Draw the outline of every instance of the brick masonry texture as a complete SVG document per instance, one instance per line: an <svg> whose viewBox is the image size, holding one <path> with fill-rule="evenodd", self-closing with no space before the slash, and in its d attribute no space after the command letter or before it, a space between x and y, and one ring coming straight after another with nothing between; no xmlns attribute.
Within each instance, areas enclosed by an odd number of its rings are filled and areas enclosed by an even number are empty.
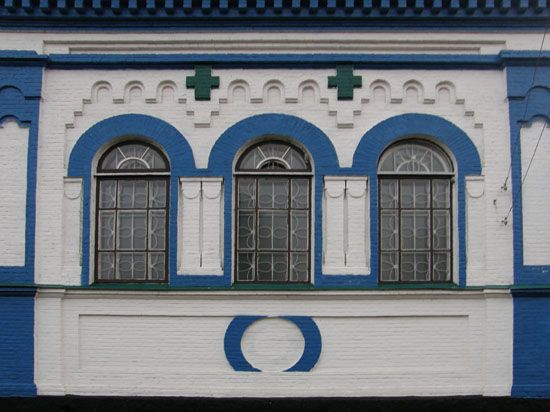
<svg viewBox="0 0 550 412"><path fill-rule="evenodd" d="M190 66L111 70L98 63L93 67L0 67L0 118L11 139L23 129L29 138L9 160L27 159L25 200L0 219L19 224L18 232L0 232L0 242L18 237L17 252L0 256L0 395L163 396L211 397L430 396L550 396L550 379L547 370L549 297L535 294L510 295L511 285L549 285L547 274L550 263L546 249L548 233L529 220L522 226L521 172L534 138L523 121L548 119L549 89L547 67L531 83L533 67L475 69L419 67L410 68L356 67L352 72L363 79L350 100L339 100L328 82L336 67L212 67L212 75L220 78L219 88L211 89L210 100L195 100L194 91L185 87L185 78L196 73ZM234 228L233 161L252 143L274 135L293 142L309 154L313 166L312 197L311 266L313 285L306 290L241 290L232 287ZM377 160L388 144L410 136L430 139L448 153L456 168L453 189L453 285L428 290L378 287L378 235ZM99 157L114 143L136 137L157 145L170 159L169 284L165 287L99 287L93 283L95 197L94 172ZM181 53L192 53L194 40L210 50L259 51L245 32L222 44L219 33L166 34L142 32L111 36L106 33L27 33L16 36L0 33L6 48L47 53L154 53L160 49ZM367 194L361 210L363 244L369 264L323 273L326 251L343 251L340 239L328 237L323 219L344 222L344 208L335 207L329 216L323 201L326 177L363 183ZM383 46L372 32L355 38L356 47L375 47L406 53L448 52L487 55L507 50L529 50L539 37L526 33L441 33L440 44L428 33L411 33L408 43L389 32ZM327 53L354 46L336 33L304 34L302 40L261 33L256 40L275 53L303 53L308 38ZM216 205L207 214L182 217L186 181L216 188ZM232 321L240 316L266 316L230 339L257 372L241 372L228 361L223 340ZM286 372L307 350L309 337L287 316L300 317L315 326L321 336L314 350L321 350L307 372ZM220 252L203 268L203 255L187 266L185 245L209 234L217 238L207 245ZM184 229L205 216L199 227L216 229L191 236ZM550 203L540 186L531 188L542 204ZM514 177L505 190L501 187L512 161ZM535 184L544 185L544 170L534 168ZM527 96L532 96L528 119L521 118ZM502 223L513 201L514 211L507 224ZM546 159L550 145L540 146ZM522 135L517 153L514 138ZM37 295L25 287L38 285ZM204 202L191 209L205 210Z"/></svg>

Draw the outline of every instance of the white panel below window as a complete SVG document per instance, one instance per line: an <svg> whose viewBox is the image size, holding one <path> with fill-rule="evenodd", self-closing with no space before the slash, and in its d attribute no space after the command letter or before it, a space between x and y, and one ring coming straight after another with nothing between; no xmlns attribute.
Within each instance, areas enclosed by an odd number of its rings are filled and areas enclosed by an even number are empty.
<svg viewBox="0 0 550 412"><path fill-rule="evenodd" d="M325 176L323 223L323 237L324 241L323 258L323 274L348 275L353 274L364 275L370 273L370 229L368 185L368 177L356 176Z"/></svg>
<svg viewBox="0 0 550 412"><path fill-rule="evenodd" d="M26 201L27 191L27 165L29 129L21 127L15 120L8 120L0 125L0 252L0 266L25 266L25 260Z"/></svg>
<svg viewBox="0 0 550 412"><path fill-rule="evenodd" d="M223 275L223 178L180 178L180 201L179 246L178 274L193 275Z"/></svg>
<svg viewBox="0 0 550 412"><path fill-rule="evenodd" d="M523 235L523 252L525 265L550 265L550 220L547 213L550 209L550 192L547 188L550 165L550 127L546 126L543 132L542 128L546 124L542 121L536 121L529 127L521 128L521 159L523 184L522 189ZM534 158L527 174L527 170L532 157ZM532 156L536 149L536 155Z"/></svg>

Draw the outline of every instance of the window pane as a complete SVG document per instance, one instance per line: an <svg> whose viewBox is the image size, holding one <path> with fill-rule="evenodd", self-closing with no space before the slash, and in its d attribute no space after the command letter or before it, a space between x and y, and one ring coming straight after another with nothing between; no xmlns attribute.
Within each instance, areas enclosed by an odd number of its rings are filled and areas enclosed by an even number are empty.
<svg viewBox="0 0 550 412"><path fill-rule="evenodd" d="M140 180L118 180L118 186L119 190L118 197L118 208L147 208L147 182Z"/></svg>
<svg viewBox="0 0 550 412"><path fill-rule="evenodd" d="M383 281L398 281L399 265L399 253L392 253L382 252L380 261L381 269L380 267L381 279Z"/></svg>
<svg viewBox="0 0 550 412"><path fill-rule="evenodd" d="M238 249L250 249L255 250L255 212L249 211L239 211L238 220Z"/></svg>
<svg viewBox="0 0 550 412"><path fill-rule="evenodd" d="M115 260L114 253L106 253L98 253L98 278L102 280L110 280L114 279L114 272L115 274L114 265Z"/></svg>
<svg viewBox="0 0 550 412"><path fill-rule="evenodd" d="M268 142L262 144L258 146L261 151L265 156L267 158L282 158L289 149L289 145L284 143L278 142Z"/></svg>
<svg viewBox="0 0 550 412"><path fill-rule="evenodd" d="M259 208L271 208L284 209L288 208L288 199L289 195L288 190L289 183L287 179L259 179Z"/></svg>
<svg viewBox="0 0 550 412"><path fill-rule="evenodd" d="M380 246L381 250L397 250L399 245L398 220L398 211L382 211L381 214L380 228L381 232L381 244Z"/></svg>
<svg viewBox="0 0 550 412"><path fill-rule="evenodd" d="M238 207L244 209L252 209L256 207L256 179L238 179Z"/></svg>
<svg viewBox="0 0 550 412"><path fill-rule="evenodd" d="M148 253L148 259L149 267L148 278L151 280L164 280L165 276L165 253L154 252L156 253Z"/></svg>
<svg viewBox="0 0 550 412"><path fill-rule="evenodd" d="M304 282L308 280L308 253L291 253L291 269L290 280L298 282Z"/></svg>
<svg viewBox="0 0 550 412"><path fill-rule="evenodd" d="M433 212L433 249L442 249L446 250L450 249L450 212L442 210L437 210Z"/></svg>
<svg viewBox="0 0 550 412"><path fill-rule="evenodd" d="M291 231L292 235L291 240L291 250L308 250L308 238L309 228L308 221L309 213L306 211L292 211L291 214Z"/></svg>
<svg viewBox="0 0 550 412"><path fill-rule="evenodd" d="M380 208L398 208L398 181L394 180L380 179Z"/></svg>
<svg viewBox="0 0 550 412"><path fill-rule="evenodd" d="M450 252L438 252L433 254L433 281L449 281L451 272L450 267L451 258L450 256Z"/></svg>
<svg viewBox="0 0 550 412"><path fill-rule="evenodd" d="M99 250L114 250L115 226L115 211L99 211L98 232L98 246Z"/></svg>
<svg viewBox="0 0 550 412"><path fill-rule="evenodd" d="M151 147L148 147L148 150L143 154L141 158L145 161L149 169L168 169L168 166L164 160L161 156L156 150Z"/></svg>
<svg viewBox="0 0 550 412"><path fill-rule="evenodd" d="M430 205L430 180L411 180L407 179L405 180L401 180L401 208L428 208Z"/></svg>
<svg viewBox="0 0 550 412"><path fill-rule="evenodd" d="M166 186L166 180L161 180L157 181L149 181L149 208L166 208L166 193L167 195Z"/></svg>
<svg viewBox="0 0 550 412"><path fill-rule="evenodd" d="M243 177L237 177L237 208L236 215L237 225L236 248L236 281L261 282L303 282L309 280L310 216L310 180L304 177L292 178L287 176L275 177ZM267 159L281 148L278 146L267 146L265 155ZM284 145L285 151L280 153L283 158L287 155L288 145Z"/></svg>
<svg viewBox="0 0 550 412"><path fill-rule="evenodd" d="M257 281L286 281L288 278L288 254L284 253L259 253L258 262L258 268Z"/></svg>
<svg viewBox="0 0 550 412"><path fill-rule="evenodd" d="M153 210L149 212L149 249L154 250L164 250L166 247L165 243L166 231L166 212L163 210Z"/></svg>
<svg viewBox="0 0 550 412"><path fill-rule="evenodd" d="M401 257L402 261L401 266L401 281L425 281L429 280L429 269L430 267L429 260L430 253L402 253Z"/></svg>
<svg viewBox="0 0 550 412"><path fill-rule="evenodd" d="M258 245L258 249L265 250L281 249L286 250L288 247L288 212L270 211L260 211L258 214L259 225L258 230L258 236L259 240Z"/></svg>
<svg viewBox="0 0 550 412"><path fill-rule="evenodd" d="M289 163L291 169L294 170L307 170L308 166L304 158L304 156L295 149L294 148L290 148L290 149L283 158Z"/></svg>
<svg viewBox="0 0 550 412"><path fill-rule="evenodd" d="M255 265L255 253L238 253L237 258L238 262L237 263L237 279L240 281L254 281Z"/></svg>
<svg viewBox="0 0 550 412"><path fill-rule="evenodd" d="M117 243L117 249L124 250L145 250L147 241L146 237L147 233L147 218L146 211L118 211L117 234L118 234Z"/></svg>
<svg viewBox="0 0 550 412"><path fill-rule="evenodd" d="M293 208L304 209L309 207L309 180L305 179L292 179L291 185L292 189L291 207Z"/></svg>
<svg viewBox="0 0 550 412"><path fill-rule="evenodd" d="M241 161L239 168L245 170L249 170L256 169L257 166L265 157L259 149L258 147L249 152Z"/></svg>
<svg viewBox="0 0 550 412"><path fill-rule="evenodd" d="M146 253L132 253L125 252L117 254L117 279L126 280L146 280L146 267L145 263L146 259Z"/></svg>
<svg viewBox="0 0 550 412"><path fill-rule="evenodd" d="M99 202L99 208L116 208L116 186L117 180L104 180L100 181Z"/></svg>
<svg viewBox="0 0 550 412"><path fill-rule="evenodd" d="M450 208L450 182L447 178L447 180L432 180L433 194L433 208Z"/></svg>
<svg viewBox="0 0 550 412"><path fill-rule="evenodd" d="M425 250L430 248L430 211L401 211L401 248L404 250Z"/></svg>

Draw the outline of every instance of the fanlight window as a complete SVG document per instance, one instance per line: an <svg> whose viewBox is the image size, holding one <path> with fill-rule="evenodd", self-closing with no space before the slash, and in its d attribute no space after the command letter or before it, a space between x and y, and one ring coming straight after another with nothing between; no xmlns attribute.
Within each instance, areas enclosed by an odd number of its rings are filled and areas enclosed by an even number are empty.
<svg viewBox="0 0 550 412"><path fill-rule="evenodd" d="M117 145L108 151L102 158L98 168L98 172L114 172L137 171L167 171L169 170L166 158L156 149L150 145L142 143L132 142Z"/></svg>
<svg viewBox="0 0 550 412"><path fill-rule="evenodd" d="M451 161L438 147L423 141L409 141L391 146L382 156L379 165L379 182L380 282L450 282L452 278L452 184L453 170Z"/></svg>
<svg viewBox="0 0 550 412"><path fill-rule="evenodd" d="M236 220L237 232L236 237L235 274L236 282L275 283L305 283L310 281L310 199L311 168L306 155L299 149L285 142L272 141L259 144L246 151L236 165Z"/></svg>
<svg viewBox="0 0 550 412"><path fill-rule="evenodd" d="M397 145L384 153L379 163L379 173L404 174L434 174L438 173L449 174L453 172L452 164L447 156L436 146L423 142L407 143Z"/></svg>
<svg viewBox="0 0 550 412"><path fill-rule="evenodd" d="M294 171L310 171L310 166L306 156L303 152L289 144L281 142L267 142L255 146L251 148L242 156L237 165L237 171L279 170Z"/></svg>
<svg viewBox="0 0 550 412"><path fill-rule="evenodd" d="M153 146L140 142L118 144L112 148L100 159L97 175L95 279L99 282L165 282L167 278L168 213L169 171L167 159Z"/></svg>

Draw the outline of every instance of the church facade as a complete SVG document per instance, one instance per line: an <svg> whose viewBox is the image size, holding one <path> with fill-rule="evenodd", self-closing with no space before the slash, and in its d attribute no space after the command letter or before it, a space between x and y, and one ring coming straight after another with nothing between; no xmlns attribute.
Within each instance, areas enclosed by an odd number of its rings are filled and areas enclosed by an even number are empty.
<svg viewBox="0 0 550 412"><path fill-rule="evenodd" d="M268 397L377 396L550 396L550 219L550 193L546 194L550 156L550 40L545 40L550 14L547 0L413 1L263 1L51 1L4 0L0 6L0 395Z"/></svg>

